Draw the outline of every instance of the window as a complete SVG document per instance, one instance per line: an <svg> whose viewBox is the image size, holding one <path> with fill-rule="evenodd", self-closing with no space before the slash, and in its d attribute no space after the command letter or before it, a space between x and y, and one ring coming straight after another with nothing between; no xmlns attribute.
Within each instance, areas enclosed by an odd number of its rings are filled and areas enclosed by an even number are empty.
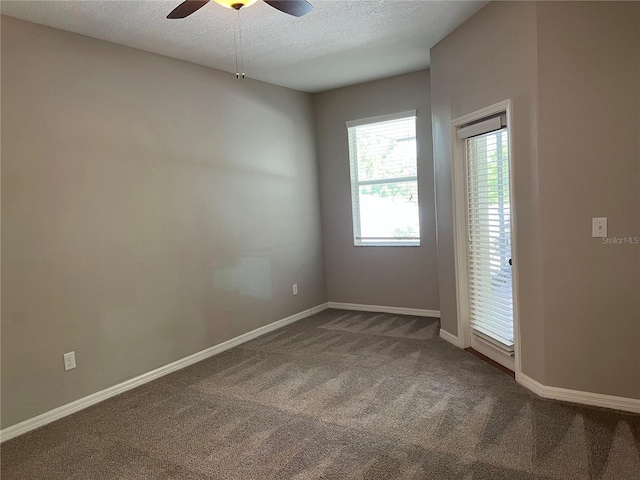
<svg viewBox="0 0 640 480"><path fill-rule="evenodd" d="M383 245L404 246L420 246L420 234L417 177L416 111L397 114L347 122L349 145L354 241L355 246L379 246Z"/></svg>

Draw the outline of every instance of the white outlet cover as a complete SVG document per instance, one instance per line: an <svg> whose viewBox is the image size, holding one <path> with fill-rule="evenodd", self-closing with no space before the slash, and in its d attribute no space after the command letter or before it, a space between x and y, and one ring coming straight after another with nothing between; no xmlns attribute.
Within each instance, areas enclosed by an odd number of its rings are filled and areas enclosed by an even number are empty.
<svg viewBox="0 0 640 480"><path fill-rule="evenodd" d="M76 368L75 352L64 353L64 361L65 371Z"/></svg>

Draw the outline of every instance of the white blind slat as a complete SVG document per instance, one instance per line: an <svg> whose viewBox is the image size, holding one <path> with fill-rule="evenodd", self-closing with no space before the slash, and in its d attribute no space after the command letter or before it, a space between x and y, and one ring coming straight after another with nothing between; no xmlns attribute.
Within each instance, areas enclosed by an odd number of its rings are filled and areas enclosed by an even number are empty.
<svg viewBox="0 0 640 480"><path fill-rule="evenodd" d="M474 327L474 333L477 339L489 346L496 349L509 356L513 356L514 350L513 345L508 345L504 343L496 341L493 337L493 335L487 335L481 327L477 328Z"/></svg>
<svg viewBox="0 0 640 480"><path fill-rule="evenodd" d="M477 319L472 322L472 327L476 327L478 329L482 329L487 335L492 333L495 335L494 339L506 345L513 342L513 338L508 338L512 334L509 330L501 328L500 326L492 322L487 321L489 317L487 317L480 312L477 312Z"/></svg>

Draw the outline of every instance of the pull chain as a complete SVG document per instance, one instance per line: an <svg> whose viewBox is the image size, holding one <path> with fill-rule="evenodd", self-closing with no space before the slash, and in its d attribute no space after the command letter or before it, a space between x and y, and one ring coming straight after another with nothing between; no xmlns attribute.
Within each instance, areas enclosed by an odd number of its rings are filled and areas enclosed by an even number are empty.
<svg viewBox="0 0 640 480"><path fill-rule="evenodd" d="M240 13L240 8L236 8L237 14L234 36L235 43L236 63L236 79L244 79L245 77L243 61L242 34L242 25Z"/></svg>
<svg viewBox="0 0 640 480"><path fill-rule="evenodd" d="M233 22L233 42L235 47L236 53L236 78L240 78L240 58L238 54L238 37L239 37L238 33L240 29L238 23L240 19L239 11L235 18L235 22Z"/></svg>
<svg viewBox="0 0 640 480"><path fill-rule="evenodd" d="M240 10L238 10L239 27L240 43L240 66L241 74L243 79L245 78L244 67L243 49L242 32L242 23Z"/></svg>

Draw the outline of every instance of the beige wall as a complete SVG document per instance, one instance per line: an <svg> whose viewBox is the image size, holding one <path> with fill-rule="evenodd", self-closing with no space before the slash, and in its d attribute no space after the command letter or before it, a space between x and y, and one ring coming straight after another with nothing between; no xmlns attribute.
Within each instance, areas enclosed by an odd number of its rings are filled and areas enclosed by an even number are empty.
<svg viewBox="0 0 640 480"><path fill-rule="evenodd" d="M436 246L429 88L429 71L415 73L330 91L314 95L314 100L322 211L323 237L328 296L330 301L374 305L420 308L438 310L438 280ZM421 219L421 247L354 247L353 242L349 161L346 121L405 111L417 109L418 178Z"/></svg>
<svg viewBox="0 0 640 480"><path fill-rule="evenodd" d="M603 245L601 240L591 238L591 217L609 217L609 237L640 237L640 98L640 5L635 2L539 2L492 2L431 50L432 95L434 127L434 157L436 171L441 309L444 329L456 333L455 281L453 275L452 225L448 125L451 119L507 98L513 99L513 122L512 157L514 170L523 372L545 385L640 399L640 245Z"/></svg>
<svg viewBox="0 0 640 480"><path fill-rule="evenodd" d="M536 120L537 87L536 10L535 4L523 2L494 2L485 7L431 50L432 102L438 226L438 254L440 278L440 304L443 329L457 335L457 316L453 237L453 224L449 124L451 120L506 99L511 99L513 112L512 167L515 180L515 204L517 212L517 268L520 291L520 305L522 338L526 340L521 349L524 372L541 382L544 376L544 337L542 317L542 281L537 167Z"/></svg>
<svg viewBox="0 0 640 480"><path fill-rule="evenodd" d="M233 75L5 17L2 20L2 427L6 427L274 321L326 301L311 97L305 94L250 80L238 82ZM63 369L62 354L74 350L79 367L66 373ZM292 297L291 284L298 283L300 295Z"/></svg>
<svg viewBox="0 0 640 480"><path fill-rule="evenodd" d="M640 244L603 245L602 240L591 237L591 217L608 217L608 237L640 237L640 153L638 139L640 124L640 5L636 2L543 2L538 5L538 41L539 105L538 122L539 164L544 263L546 385L640 399Z"/></svg>

